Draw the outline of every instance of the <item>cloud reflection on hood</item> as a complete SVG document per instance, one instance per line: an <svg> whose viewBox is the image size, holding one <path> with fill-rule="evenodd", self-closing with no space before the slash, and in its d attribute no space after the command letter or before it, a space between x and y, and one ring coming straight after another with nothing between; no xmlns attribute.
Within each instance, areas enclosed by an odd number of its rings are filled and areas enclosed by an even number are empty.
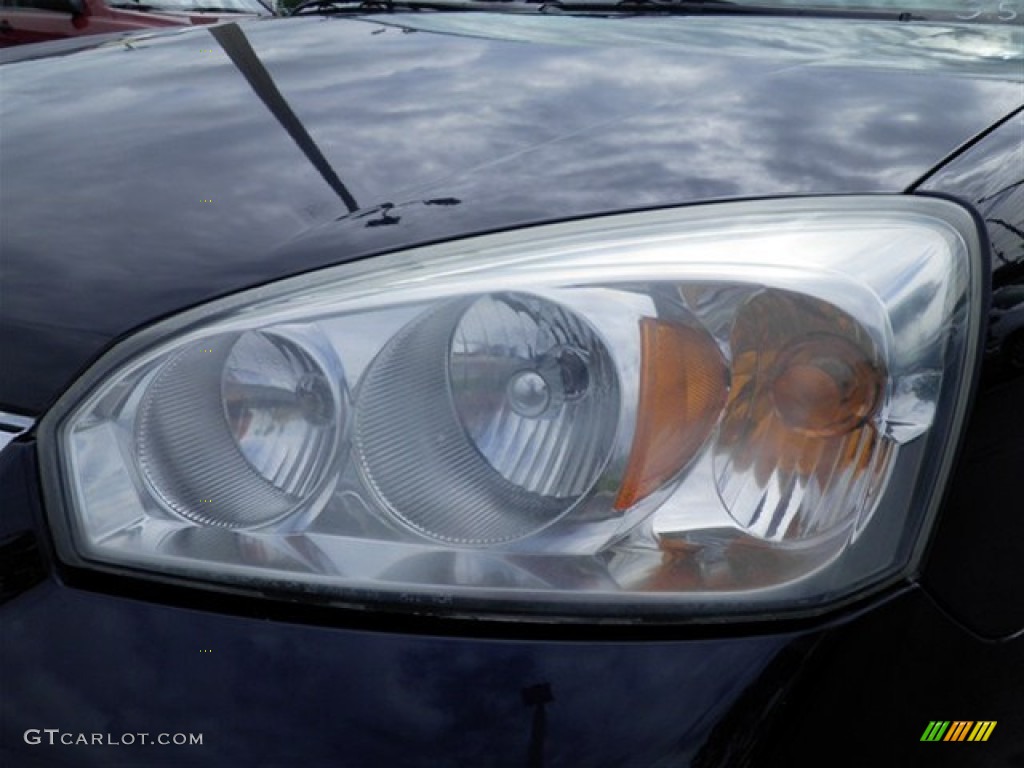
<svg viewBox="0 0 1024 768"><path fill-rule="evenodd" d="M483 14L473 16L474 33L406 32L402 25L424 20L396 14L365 19L309 18L240 25L277 87L355 199L365 208L435 199L458 199L460 205L406 207L383 227L356 218L334 222L346 209L205 29L196 29L113 42L72 55L4 65L0 163L5 292L0 350L20 376L0 380L0 399L29 411L43 407L107 340L188 305L273 279L371 253L488 230L614 211L739 197L899 191L1020 102L1019 61L988 53L953 68L932 27L828 24L786 19L580 19L578 38L532 44L541 20ZM95 342L38 366L27 350L54 346L69 330ZM422 16L434 25L466 25L471 20L437 14ZM1011 43L990 30L986 51L1005 51ZM543 22L550 35L572 20L553 18ZM898 44L913 53L897 66Z"/></svg>

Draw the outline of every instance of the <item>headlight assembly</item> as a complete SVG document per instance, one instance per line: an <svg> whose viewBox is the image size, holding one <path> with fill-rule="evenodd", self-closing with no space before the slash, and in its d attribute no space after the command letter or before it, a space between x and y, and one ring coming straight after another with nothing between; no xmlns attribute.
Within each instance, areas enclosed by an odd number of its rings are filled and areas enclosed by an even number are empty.
<svg viewBox="0 0 1024 768"><path fill-rule="evenodd" d="M978 335L983 271L975 224L964 209L937 199L875 197L735 203L608 217L479 237L397 253L323 271L225 299L147 329L112 350L68 393L44 422L42 436L47 498L62 557L73 564L277 592L293 589L346 603L400 604L488 615L701 620L815 609L884 583L912 570L938 503L964 413Z"/></svg>

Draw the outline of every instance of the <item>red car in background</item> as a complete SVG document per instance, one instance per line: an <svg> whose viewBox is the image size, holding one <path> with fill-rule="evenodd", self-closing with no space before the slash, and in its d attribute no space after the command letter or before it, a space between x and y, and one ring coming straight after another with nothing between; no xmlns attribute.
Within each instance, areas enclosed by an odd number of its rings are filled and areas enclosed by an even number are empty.
<svg viewBox="0 0 1024 768"><path fill-rule="evenodd" d="M224 19L274 15L272 9L259 0L154 0L147 2L132 0L0 0L0 47L96 34L138 31L146 28L215 23Z"/></svg>

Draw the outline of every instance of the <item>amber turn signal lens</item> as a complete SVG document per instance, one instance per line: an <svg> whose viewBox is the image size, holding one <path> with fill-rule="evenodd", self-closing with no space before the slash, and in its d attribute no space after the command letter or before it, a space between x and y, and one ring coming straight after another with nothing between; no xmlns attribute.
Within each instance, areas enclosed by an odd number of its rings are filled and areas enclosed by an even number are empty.
<svg viewBox="0 0 1024 768"><path fill-rule="evenodd" d="M617 510L627 509L651 493L679 472L691 461L708 437L725 404L728 386L728 373L720 352L712 338L704 331L682 325L645 317L640 323L642 361L640 374L637 422L628 463L615 504Z"/></svg>

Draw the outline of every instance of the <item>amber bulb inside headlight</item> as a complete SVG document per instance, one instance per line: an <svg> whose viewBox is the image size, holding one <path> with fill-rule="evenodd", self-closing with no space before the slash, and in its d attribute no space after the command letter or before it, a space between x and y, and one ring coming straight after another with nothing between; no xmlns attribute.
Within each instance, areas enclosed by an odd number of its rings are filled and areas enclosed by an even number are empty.
<svg viewBox="0 0 1024 768"><path fill-rule="evenodd" d="M798 432L817 437L829 437L843 434L862 425L877 407L884 379L878 363L872 359L869 352L846 338L832 334L821 334L799 341L781 354L771 385L771 393L776 411L787 426Z"/></svg>

